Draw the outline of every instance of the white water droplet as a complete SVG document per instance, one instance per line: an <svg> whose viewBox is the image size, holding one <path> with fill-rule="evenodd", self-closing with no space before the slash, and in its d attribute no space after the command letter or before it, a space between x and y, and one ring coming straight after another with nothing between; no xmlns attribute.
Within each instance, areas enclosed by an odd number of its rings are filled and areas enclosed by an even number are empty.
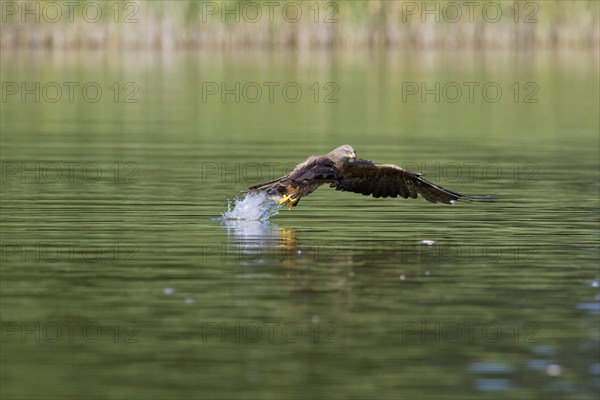
<svg viewBox="0 0 600 400"><path fill-rule="evenodd" d="M432 240L422 240L418 243L423 244L430 246L436 243L436 241Z"/></svg>
<svg viewBox="0 0 600 400"><path fill-rule="evenodd" d="M552 364L548 366L547 365L546 370L547 374L551 376L557 376L561 375L562 369L560 365L554 364Z"/></svg>
<svg viewBox="0 0 600 400"><path fill-rule="evenodd" d="M399 279L403 281L406 279L406 276L403 274L399 276Z"/></svg>
<svg viewBox="0 0 600 400"><path fill-rule="evenodd" d="M167 287L163 289L163 293L168 296L173 295L175 293L175 289L170 287Z"/></svg>

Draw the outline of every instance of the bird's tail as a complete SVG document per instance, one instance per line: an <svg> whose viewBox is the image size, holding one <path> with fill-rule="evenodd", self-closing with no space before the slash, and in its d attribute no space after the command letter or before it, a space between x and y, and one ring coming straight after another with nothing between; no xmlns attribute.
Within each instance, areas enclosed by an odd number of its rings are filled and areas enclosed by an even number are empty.
<svg viewBox="0 0 600 400"><path fill-rule="evenodd" d="M250 187L242 193L257 192L265 192L270 195L276 195L280 196L283 192L279 189L282 187L279 183L282 178L279 178L274 180L266 182L261 183Z"/></svg>
<svg viewBox="0 0 600 400"><path fill-rule="evenodd" d="M282 177L267 182L265 182L249 187L246 191L246 192L255 191L271 191L275 190L280 186L279 183L281 181Z"/></svg>

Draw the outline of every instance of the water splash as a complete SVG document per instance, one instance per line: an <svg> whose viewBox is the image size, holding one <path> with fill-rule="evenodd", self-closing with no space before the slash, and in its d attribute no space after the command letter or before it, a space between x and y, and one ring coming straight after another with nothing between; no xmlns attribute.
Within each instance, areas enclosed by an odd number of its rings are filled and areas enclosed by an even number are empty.
<svg viewBox="0 0 600 400"><path fill-rule="evenodd" d="M227 211L221 214L221 220L228 220L261 221L266 221L278 213L280 207L277 202L276 198L263 192L249 192L244 194L242 198L236 198L232 208L232 202L228 199L228 204Z"/></svg>

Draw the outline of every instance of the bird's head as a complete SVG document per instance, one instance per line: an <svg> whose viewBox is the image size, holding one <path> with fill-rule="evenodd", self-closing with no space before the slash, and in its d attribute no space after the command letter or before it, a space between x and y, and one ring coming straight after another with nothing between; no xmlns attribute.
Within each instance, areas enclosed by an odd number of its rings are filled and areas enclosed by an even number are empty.
<svg viewBox="0 0 600 400"><path fill-rule="evenodd" d="M332 159L344 162L344 163L354 161L356 160L356 154L354 149L352 146L345 144L331 151L329 154Z"/></svg>

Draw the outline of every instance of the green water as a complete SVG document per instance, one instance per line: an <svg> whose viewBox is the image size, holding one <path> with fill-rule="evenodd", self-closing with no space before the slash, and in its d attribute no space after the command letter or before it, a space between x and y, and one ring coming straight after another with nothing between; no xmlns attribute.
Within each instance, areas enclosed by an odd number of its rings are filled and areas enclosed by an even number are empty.
<svg viewBox="0 0 600 400"><path fill-rule="evenodd" d="M600 386L599 341L599 86L597 53L213 53L124 54L19 52L2 58L3 97L0 116L2 169L1 236L2 399L300 398L595 399ZM497 203L445 206L420 200L376 199L321 188L292 211L283 210L269 222L225 223L215 220L243 188L275 177L310 154L322 154L345 142L354 146L359 157L398 164L426 173L428 178L457 191L473 194L498 193ZM40 84L39 104L32 93L22 97L11 83ZM433 90L440 81L440 98L406 94L423 83ZM224 82L230 90L240 81L239 96L205 93ZM297 102L285 101L281 88L288 83L288 100L299 86L303 95ZM70 102L64 82L78 82ZM471 102L464 82L477 82ZM494 86L500 86L503 96L492 103ZM270 102L268 82L277 82ZM80 88L94 82L84 98ZM454 103L456 85L464 90ZM103 95L94 103L96 86ZM480 88L490 86L487 99ZM259 86L263 96L253 102Z"/></svg>

